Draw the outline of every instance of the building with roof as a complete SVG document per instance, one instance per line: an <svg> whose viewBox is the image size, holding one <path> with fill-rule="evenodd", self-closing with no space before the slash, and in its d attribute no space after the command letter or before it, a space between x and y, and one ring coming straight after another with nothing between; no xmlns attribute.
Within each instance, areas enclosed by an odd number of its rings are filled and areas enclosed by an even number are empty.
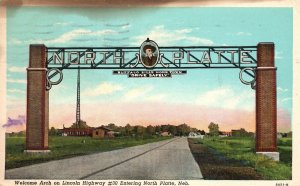
<svg viewBox="0 0 300 186"><path fill-rule="evenodd" d="M91 136L92 134L92 132L93 128L73 128L69 127L71 128L63 128L62 131L62 135L65 136Z"/></svg>
<svg viewBox="0 0 300 186"><path fill-rule="evenodd" d="M92 133L92 138L114 138L115 136L115 132L108 128L103 126L99 126L101 127L93 128Z"/></svg>
<svg viewBox="0 0 300 186"><path fill-rule="evenodd" d="M64 127L60 131L62 134L62 136L89 136L95 138L113 138L117 132L115 132L109 128L103 126L97 127L91 127L87 125L85 121L80 120L78 123L73 123L72 126L68 128Z"/></svg>

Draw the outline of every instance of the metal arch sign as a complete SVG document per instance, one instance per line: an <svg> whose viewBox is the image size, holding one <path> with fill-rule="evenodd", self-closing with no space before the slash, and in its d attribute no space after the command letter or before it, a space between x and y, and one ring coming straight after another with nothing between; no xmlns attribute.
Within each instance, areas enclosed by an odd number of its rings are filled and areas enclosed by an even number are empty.
<svg viewBox="0 0 300 186"><path fill-rule="evenodd" d="M144 77L148 78L155 77L172 77L172 75L182 74L186 74L186 71L180 69L205 68L237 68L241 69L239 78L243 84L250 85L255 90L255 69L257 66L257 46L177 46L159 47L156 42L148 38L138 47L72 47L68 48L56 47L48 47L46 50L47 59L46 68L50 71L56 71L53 73L47 73L47 89L51 89L52 85L58 84L63 79L62 70L69 69L101 69L124 70L128 71L113 71L113 74L125 74L129 77L134 78ZM247 74L253 79L249 81L243 79L243 73ZM54 82L50 81L56 74L60 74L59 80ZM172 71L164 71L166 70L174 70Z"/></svg>
<svg viewBox="0 0 300 186"><path fill-rule="evenodd" d="M66 69L148 69L167 69L206 68L251 68L256 67L257 62L256 58L257 46L179 46L159 47L154 41L147 39L142 43L140 47L71 47L67 48L59 47L47 47L47 69L56 68L61 70Z"/></svg>

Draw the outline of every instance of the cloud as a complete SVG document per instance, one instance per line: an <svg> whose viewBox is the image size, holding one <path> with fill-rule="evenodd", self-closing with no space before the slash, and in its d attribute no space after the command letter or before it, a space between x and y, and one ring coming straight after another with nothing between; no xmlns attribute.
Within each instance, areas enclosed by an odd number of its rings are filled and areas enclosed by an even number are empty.
<svg viewBox="0 0 300 186"><path fill-rule="evenodd" d="M24 67L19 67L13 66L7 69L9 70L7 71L20 73L25 73L26 72L26 68Z"/></svg>
<svg viewBox="0 0 300 186"><path fill-rule="evenodd" d="M127 29L131 27L131 25L127 24L129 25L125 25L120 28L124 29Z"/></svg>
<svg viewBox="0 0 300 186"><path fill-rule="evenodd" d="M122 85L110 83L111 82L104 82L100 84L95 88L91 89L89 88L82 92L82 95L86 96L90 96L94 97L95 96L102 95L113 94L115 92L119 91L123 89Z"/></svg>
<svg viewBox="0 0 300 186"><path fill-rule="evenodd" d="M136 99L137 98L141 98L141 97L146 95L148 93L153 90L153 86L147 85L148 86L143 86L129 90L124 96L125 100L129 101L132 100Z"/></svg>
<svg viewBox="0 0 300 186"><path fill-rule="evenodd" d="M277 90L279 93L288 92L288 89L286 87L285 89L280 87L277 87Z"/></svg>
<svg viewBox="0 0 300 186"><path fill-rule="evenodd" d="M291 97L287 97L282 99L281 98L280 102L283 103L287 102L293 99Z"/></svg>
<svg viewBox="0 0 300 186"><path fill-rule="evenodd" d="M16 38L11 38L9 44L19 45L22 44L22 41Z"/></svg>
<svg viewBox="0 0 300 186"><path fill-rule="evenodd" d="M213 41L209 39L191 36L189 35L192 31L192 29L188 29L170 30L166 29L164 26L160 25L161 26L155 26L152 30L147 33L146 34L134 37L133 40L135 40L134 45L138 45L143 42L146 38L148 38L155 41L160 45L175 45L179 43L181 43L181 45L213 45L214 43Z"/></svg>
<svg viewBox="0 0 300 186"><path fill-rule="evenodd" d="M282 59L283 58L282 55L283 52L275 51L275 59Z"/></svg>
<svg viewBox="0 0 300 186"><path fill-rule="evenodd" d="M7 105L10 106L25 106L26 102L26 97L25 93L21 94L7 94Z"/></svg>
<svg viewBox="0 0 300 186"><path fill-rule="evenodd" d="M110 27L118 27L124 29L131 27L132 26L128 23L120 24L112 24L108 23L106 24L105 25L105 26Z"/></svg>
<svg viewBox="0 0 300 186"><path fill-rule="evenodd" d="M8 89L7 91L11 93L25 93L25 91L18 89Z"/></svg>
<svg viewBox="0 0 300 186"><path fill-rule="evenodd" d="M214 107L228 109L234 109L253 110L254 108L254 91L247 91L241 92L233 90L233 88L229 87L220 87L203 93L196 98L196 103L199 105L207 107Z"/></svg>
<svg viewBox="0 0 300 186"><path fill-rule="evenodd" d="M56 26L64 26L72 24L72 22L58 22L53 24Z"/></svg>
<svg viewBox="0 0 300 186"><path fill-rule="evenodd" d="M245 32L237 32L236 35L239 36L251 36L252 34L253 33Z"/></svg>
<svg viewBox="0 0 300 186"><path fill-rule="evenodd" d="M28 82L26 80L22 79L7 79L7 82L12 83L18 83L25 84Z"/></svg>
<svg viewBox="0 0 300 186"><path fill-rule="evenodd" d="M40 39L28 41L30 43L42 43L49 44L60 43L64 43L69 42L79 37L84 36L100 36L113 34L117 34L117 32L113 30L107 29L103 30L93 31L86 29L76 29L69 32L65 33L58 37L54 39L50 39L46 40Z"/></svg>
<svg viewBox="0 0 300 186"><path fill-rule="evenodd" d="M148 101L153 102L158 102L163 100L168 96L165 94L158 94L151 96L145 99Z"/></svg>
<svg viewBox="0 0 300 186"><path fill-rule="evenodd" d="M6 128L7 128L15 126L22 125L26 123L26 117L22 115L19 115L17 119L13 119L9 117L8 118L7 122L1 127Z"/></svg>
<svg viewBox="0 0 300 186"><path fill-rule="evenodd" d="M47 35L48 34L52 34L54 32L52 31L46 31L44 32L35 32L33 33L39 35L42 34L40 35L45 34Z"/></svg>

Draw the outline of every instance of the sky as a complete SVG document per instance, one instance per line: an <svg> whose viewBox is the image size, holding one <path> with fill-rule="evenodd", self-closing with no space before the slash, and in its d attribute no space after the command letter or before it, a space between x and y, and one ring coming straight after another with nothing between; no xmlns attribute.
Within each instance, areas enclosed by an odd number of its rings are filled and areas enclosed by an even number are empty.
<svg viewBox="0 0 300 186"><path fill-rule="evenodd" d="M10 7L7 12L7 109L8 117L16 118L26 113L26 69L28 65L30 44L44 44L49 47L84 47L139 46L148 37L160 46L254 46L261 42L275 42L275 63L277 67L277 95L278 117L278 130L284 132L291 131L292 92L292 8L191 8L96 8L20 7L16 8ZM251 131L255 131L255 91L249 86L243 84L239 79L239 69L189 69L186 75L174 76L170 78L128 78L124 76L112 75L112 70L87 70L81 71L81 118L91 126L97 126L113 123L117 125L136 124L146 125L171 124L178 125L184 123L202 130L207 130L210 122L218 123L221 130L225 131L242 128ZM75 120L77 70L63 70L64 79L61 83L52 87L50 91L50 127L62 128L63 124L69 127Z"/></svg>

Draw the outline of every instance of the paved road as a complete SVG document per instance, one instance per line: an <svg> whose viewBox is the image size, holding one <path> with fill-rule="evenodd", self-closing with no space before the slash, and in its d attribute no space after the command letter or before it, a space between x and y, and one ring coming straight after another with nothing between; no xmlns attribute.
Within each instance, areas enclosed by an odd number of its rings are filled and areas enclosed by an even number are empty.
<svg viewBox="0 0 300 186"><path fill-rule="evenodd" d="M5 175L6 179L85 179L89 180L106 179L142 179L146 180L157 179L173 179L177 180L182 179L203 179L201 172L190 151L187 140L186 138L173 138L173 139L137 146L123 149L83 156L37 164L25 167L7 170Z"/></svg>

